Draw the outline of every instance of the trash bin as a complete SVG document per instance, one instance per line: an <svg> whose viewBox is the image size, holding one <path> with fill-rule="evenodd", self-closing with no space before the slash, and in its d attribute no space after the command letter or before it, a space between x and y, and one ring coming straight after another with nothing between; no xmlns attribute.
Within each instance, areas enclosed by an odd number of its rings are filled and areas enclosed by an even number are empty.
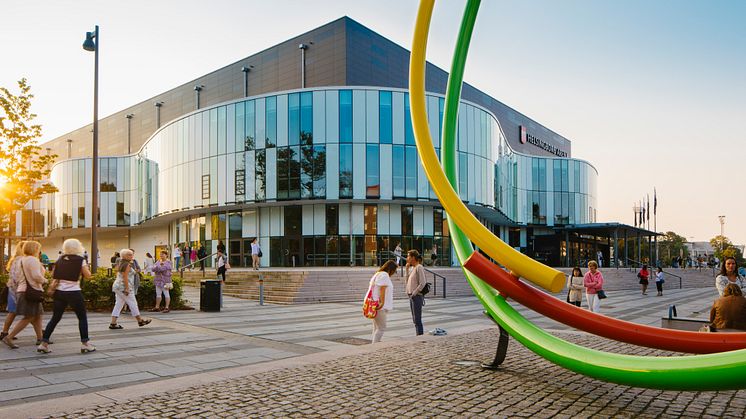
<svg viewBox="0 0 746 419"><path fill-rule="evenodd" d="M200 311L211 312L220 312L220 281L216 280L202 280L200 284Z"/></svg>

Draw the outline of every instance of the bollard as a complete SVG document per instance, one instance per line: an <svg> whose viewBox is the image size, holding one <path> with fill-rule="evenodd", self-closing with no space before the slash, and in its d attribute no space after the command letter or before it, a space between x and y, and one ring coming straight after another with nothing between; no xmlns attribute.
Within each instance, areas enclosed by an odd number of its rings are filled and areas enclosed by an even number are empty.
<svg viewBox="0 0 746 419"><path fill-rule="evenodd" d="M263 277L261 273L259 276L259 302L260 306L264 306L264 288Z"/></svg>

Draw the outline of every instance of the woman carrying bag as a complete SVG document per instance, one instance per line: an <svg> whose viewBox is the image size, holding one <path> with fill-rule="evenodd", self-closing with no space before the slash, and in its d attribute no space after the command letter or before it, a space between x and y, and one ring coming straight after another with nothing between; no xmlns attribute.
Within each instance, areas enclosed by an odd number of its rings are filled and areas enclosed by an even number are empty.
<svg viewBox="0 0 746 419"><path fill-rule="evenodd" d="M568 295L567 302L576 306L580 307L582 299L582 292L584 288L584 279L582 271L579 267L575 267L572 272L570 276L568 276L568 281L567 285L568 289Z"/></svg>
<svg viewBox="0 0 746 419"><path fill-rule="evenodd" d="M44 275L45 270L39 259L39 255L41 248L41 243L34 241L27 241L23 247L23 252L24 256L19 261L21 273L20 279L16 291L17 301L16 314L23 316L22 320L18 322L9 334L3 338L3 342L13 350L19 347L12 342L14 337L24 329L31 322L37 334L37 345L41 343L41 337L43 308L42 304L44 295L43 284L47 283L47 279Z"/></svg>
<svg viewBox="0 0 746 419"><path fill-rule="evenodd" d="M397 265L392 259L383 264L371 279L367 295L370 294L372 300L378 302L376 315L372 318L373 324L372 343L380 342L387 325L387 315L389 311L393 309L393 284L391 280L391 276L396 273Z"/></svg>

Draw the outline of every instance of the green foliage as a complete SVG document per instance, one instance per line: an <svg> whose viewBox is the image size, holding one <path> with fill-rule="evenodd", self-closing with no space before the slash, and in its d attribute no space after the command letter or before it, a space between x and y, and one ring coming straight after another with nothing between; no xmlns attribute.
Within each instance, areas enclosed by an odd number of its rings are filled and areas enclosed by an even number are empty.
<svg viewBox="0 0 746 419"><path fill-rule="evenodd" d="M734 257L738 265L743 265L744 259L742 252L732 244L732 243L726 236L718 235L710 239L710 244L714 250L714 255L722 261L727 257Z"/></svg>
<svg viewBox="0 0 746 419"><path fill-rule="evenodd" d="M99 269L92 279L86 279L81 282L81 286L85 299L87 309L91 311L108 311L113 308L115 301L115 297L112 291L112 285L116 276L108 276L108 269ZM146 310L154 307L155 301L155 288L151 276L145 276L141 282L137 294L138 307L142 310ZM174 287L170 292L171 300L170 309L189 309L192 307L187 306L182 298L183 286L181 278L173 277L172 280ZM4 287L8 279L7 273L0 276L0 287ZM51 309L51 297L46 296L45 307ZM2 301L0 306L4 307L6 302Z"/></svg>
<svg viewBox="0 0 746 419"><path fill-rule="evenodd" d="M671 265L672 259L682 256L685 260L689 255L689 250L685 245L686 241L685 237L679 235L672 231L667 231L664 236L659 237L659 258L665 266Z"/></svg>

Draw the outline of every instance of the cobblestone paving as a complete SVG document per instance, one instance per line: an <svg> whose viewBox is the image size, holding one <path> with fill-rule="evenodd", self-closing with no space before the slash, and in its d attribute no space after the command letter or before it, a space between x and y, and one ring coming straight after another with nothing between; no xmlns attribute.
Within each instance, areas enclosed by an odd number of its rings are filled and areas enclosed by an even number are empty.
<svg viewBox="0 0 746 419"><path fill-rule="evenodd" d="M591 379L560 368L540 358L512 340L503 369L496 371L483 370L477 365L460 366L454 363L461 360L490 361L497 342L496 329L385 348L368 354L350 356L327 362L295 368L282 369L126 402L102 405L61 415L53 418L248 417L590 417L746 417L746 391L698 392L662 391L627 387ZM584 334L557 332L566 339L588 347L629 354L665 356L673 353L622 344Z"/></svg>

